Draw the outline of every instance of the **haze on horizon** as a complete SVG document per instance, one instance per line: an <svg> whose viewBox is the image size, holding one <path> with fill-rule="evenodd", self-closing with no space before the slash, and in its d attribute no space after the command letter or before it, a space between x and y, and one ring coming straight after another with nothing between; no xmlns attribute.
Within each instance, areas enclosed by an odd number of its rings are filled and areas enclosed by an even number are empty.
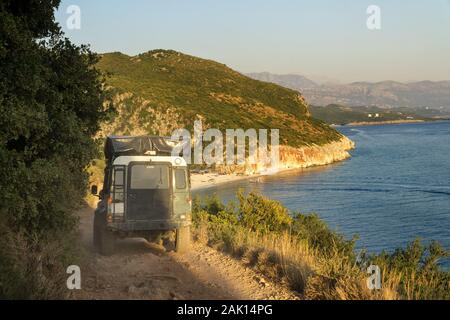
<svg viewBox="0 0 450 320"><path fill-rule="evenodd" d="M240 72L269 72L277 74L298 74L325 78L343 82L368 81L375 82L389 80L405 82L427 80L435 81L450 80L450 0L413 0L406 2L402 0L340 0L293 1L289 0L226 0L213 2L205 0L134 0L130 2L118 0L63 0L56 16L67 36L77 44L90 44L93 51L100 53L118 51L132 55L160 48L174 50L223 63ZM369 30L366 25L368 15L366 11L369 5L378 5L381 9L381 30ZM65 24L69 15L65 12L70 5L77 5L81 10L81 30L69 30Z"/></svg>

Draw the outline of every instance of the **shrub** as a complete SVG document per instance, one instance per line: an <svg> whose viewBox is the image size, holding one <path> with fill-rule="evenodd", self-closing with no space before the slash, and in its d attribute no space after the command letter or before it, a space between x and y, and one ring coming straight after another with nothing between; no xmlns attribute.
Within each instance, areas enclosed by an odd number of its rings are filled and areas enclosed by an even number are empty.
<svg viewBox="0 0 450 320"><path fill-rule="evenodd" d="M239 202L237 206L233 204L225 206L215 197L209 198L202 204L197 198L193 208L194 225L197 234L201 231L204 241L242 259L263 273L276 278L284 278L290 286L306 299L338 299L347 300L376 299L449 299L450 287L450 271L442 271L438 263L441 258L448 257L449 253L435 241L424 247L418 239L404 249L398 249L392 253L384 252L378 255L360 254L357 260L354 250L355 238L348 240L333 231L315 214L307 215L291 213L278 202L267 199L255 193L245 195L240 191L237 196ZM367 267L373 264L378 265L382 273L382 289L373 291L367 288Z"/></svg>
<svg viewBox="0 0 450 320"><path fill-rule="evenodd" d="M241 192L238 193L239 206L238 219L240 224L244 227L254 232L257 232L263 234L270 232L280 232L285 230L289 230L292 220L287 209L280 204L282 203L272 200L266 199L258 194L252 193L246 196Z"/></svg>
<svg viewBox="0 0 450 320"><path fill-rule="evenodd" d="M294 214L292 231L296 237L307 240L313 247L326 253L331 253L332 250L337 250L347 256L353 257L354 251L354 246L356 239L356 237L349 241L342 235L332 231L323 220L321 220L317 214L305 215L298 213Z"/></svg>
<svg viewBox="0 0 450 320"><path fill-rule="evenodd" d="M416 239L405 248L398 248L392 253L384 252L369 258L372 264L379 265L383 272L383 281L384 285L395 289L402 298L415 300L420 299L450 299L450 269L446 272L442 271L439 265L439 261L450 256L450 251L446 250L438 243L434 241L425 246L420 239Z"/></svg>

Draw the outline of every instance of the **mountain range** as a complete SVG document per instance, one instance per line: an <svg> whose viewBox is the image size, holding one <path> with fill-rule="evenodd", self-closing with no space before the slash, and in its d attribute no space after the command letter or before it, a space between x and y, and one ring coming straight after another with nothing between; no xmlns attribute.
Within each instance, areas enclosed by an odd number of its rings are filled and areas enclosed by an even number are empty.
<svg viewBox="0 0 450 320"><path fill-rule="evenodd" d="M348 106L376 106L384 108L408 107L415 108L424 107L442 109L450 109L450 81L422 81L418 82L404 83L393 81L386 81L374 83L368 82L356 82L348 84L335 84L329 83L320 85L309 79L303 76L294 74L284 75L278 75L265 72L261 73L251 73L247 76L262 81L272 82L291 89L300 91L305 97L308 102L313 105L324 106L331 104L336 104Z"/></svg>

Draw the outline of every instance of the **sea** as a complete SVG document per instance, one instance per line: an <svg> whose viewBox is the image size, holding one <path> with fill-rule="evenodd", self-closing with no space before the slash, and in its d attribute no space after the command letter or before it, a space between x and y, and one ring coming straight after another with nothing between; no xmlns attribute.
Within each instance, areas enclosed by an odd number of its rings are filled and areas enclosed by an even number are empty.
<svg viewBox="0 0 450 320"><path fill-rule="evenodd" d="M272 199L279 201L293 212L316 213L334 230L343 234L348 238L358 235L356 249L364 249L370 253L391 252L400 247L404 247L416 238L420 238L426 243L435 240L440 242L446 249L450 249L450 121L407 124L361 126L344 126L336 128L356 143L356 149L351 151L352 157L348 160L327 166L304 169L217 186L194 192L201 197L215 194L226 202L234 200L239 189L249 192L255 191ZM446 268L450 268L450 258L440 262Z"/></svg>

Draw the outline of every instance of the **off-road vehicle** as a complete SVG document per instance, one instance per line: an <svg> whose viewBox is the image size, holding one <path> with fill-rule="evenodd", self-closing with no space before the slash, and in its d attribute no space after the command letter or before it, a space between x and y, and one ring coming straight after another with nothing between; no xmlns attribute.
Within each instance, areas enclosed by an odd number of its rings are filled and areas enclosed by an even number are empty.
<svg viewBox="0 0 450 320"><path fill-rule="evenodd" d="M105 144L105 154L106 164L103 189L99 195L100 201L95 212L93 234L94 246L98 252L104 255L109 255L113 253L116 239L123 238L142 237L151 242L158 242L170 246L178 252L185 252L190 246L191 202L189 171L185 160L181 157L170 156L174 146L168 138L149 136L140 137L108 137ZM97 195L98 187L93 185L91 189L92 194Z"/></svg>

